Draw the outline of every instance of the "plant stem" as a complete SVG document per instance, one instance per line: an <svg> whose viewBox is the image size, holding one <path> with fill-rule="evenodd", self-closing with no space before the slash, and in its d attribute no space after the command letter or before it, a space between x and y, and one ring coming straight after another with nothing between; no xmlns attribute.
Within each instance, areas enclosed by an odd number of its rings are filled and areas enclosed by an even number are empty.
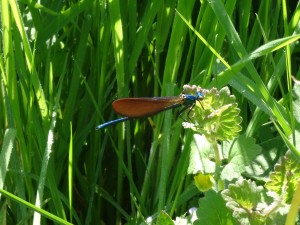
<svg viewBox="0 0 300 225"><path fill-rule="evenodd" d="M218 190L223 190L224 188L224 184L222 180L220 178L221 165L221 161L216 139L215 138L212 142L213 147L214 151L216 167L215 170L215 174L216 186Z"/></svg>

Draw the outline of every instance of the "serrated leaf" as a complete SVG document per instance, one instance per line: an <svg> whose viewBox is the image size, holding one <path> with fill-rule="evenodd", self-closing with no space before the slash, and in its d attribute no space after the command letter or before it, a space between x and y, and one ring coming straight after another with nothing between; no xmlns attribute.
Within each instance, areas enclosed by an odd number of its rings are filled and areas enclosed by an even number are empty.
<svg viewBox="0 0 300 225"><path fill-rule="evenodd" d="M224 143L223 154L224 154L224 158L227 158L228 163L225 165L222 171L221 175L221 179L230 181L236 178L239 178L243 172L244 172L246 167L252 163L252 162L261 151L261 147L259 145L255 144L255 140L251 137L247 137L243 134L238 137L235 141L228 143L229 144Z"/></svg>
<svg viewBox="0 0 300 225"><path fill-rule="evenodd" d="M261 203L262 195L265 194L262 186L258 186L252 181L243 180L241 177L235 184L230 184L228 188L221 193L222 196L227 203L226 206L233 211L233 217L237 219L241 224L264 224L264 216L259 213L256 209L260 207L257 206Z"/></svg>
<svg viewBox="0 0 300 225"><path fill-rule="evenodd" d="M237 136L240 131L242 127L240 125L242 119L239 115L240 109L235 101L235 97L231 95L228 87L225 87L218 91L216 88L208 89L203 89L199 87L185 85L184 88L185 92L192 94L194 94L199 91L203 93L204 97L199 104L198 102L189 115L193 115L192 122L187 125L187 123L182 124L186 128L190 128L199 133L205 135L207 139L212 141L217 140L230 140Z"/></svg>
<svg viewBox="0 0 300 225"><path fill-rule="evenodd" d="M232 212L226 207L226 203L223 198L219 194L212 190L209 191L205 193L205 197L200 199L199 202L199 207L197 211L197 215L198 219L193 223L196 225L212 225L216 224L221 225L234 225L239 224L232 216Z"/></svg>
<svg viewBox="0 0 300 225"><path fill-rule="evenodd" d="M270 174L270 181L267 182L265 186L269 191L273 191L283 198L285 203L290 203L291 200L297 185L297 181L300 177L300 165L293 154L289 151L281 158L281 162L275 165L275 167L274 172Z"/></svg>

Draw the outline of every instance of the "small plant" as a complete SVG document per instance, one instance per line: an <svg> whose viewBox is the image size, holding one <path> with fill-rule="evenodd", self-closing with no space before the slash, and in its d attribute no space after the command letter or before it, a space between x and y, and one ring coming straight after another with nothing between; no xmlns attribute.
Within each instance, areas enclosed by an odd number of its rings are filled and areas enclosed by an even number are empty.
<svg viewBox="0 0 300 225"><path fill-rule="evenodd" d="M217 189L223 189L224 185L223 183L226 178L223 173L224 168L226 172L226 168L222 164L222 163L230 160L229 153L220 152L220 145L218 148L218 141L229 141L236 137L241 130L242 129L240 125L242 119L239 115L240 111L233 95L230 95L229 87L224 87L219 91L215 88L209 89L201 89L205 96L203 100L197 106L193 111L194 121L193 123L185 123L182 125L186 128L190 128L203 136L195 136L195 141L200 141L199 145L197 144L194 146L201 146L201 143L207 142L207 151L196 152L192 149L191 156L191 162L189 169L189 173L194 174L199 173L195 178L196 184L198 188L202 185L198 182L200 177L203 177L205 173L209 175L214 172L214 178L216 181ZM185 85L184 87L185 91L193 92L198 89L196 86L189 86ZM212 162L204 163L200 163L205 158ZM204 168L211 164L212 168ZM209 155L212 153L211 150L213 150L213 156ZM203 153L207 153L207 155L200 155ZM233 151L239 148L232 148ZM234 154L237 156L240 154ZM207 187L205 189L200 191L204 191Z"/></svg>
<svg viewBox="0 0 300 225"><path fill-rule="evenodd" d="M184 92L190 94L194 94L197 92L202 92L205 96L201 102L199 101L197 102L198 104L193 111L193 119L194 119L193 123L184 123L183 125L184 127L193 129L194 131L203 135L211 142L217 140L221 141L230 140L237 136L242 129L240 125L242 119L239 115L240 110L237 106L234 95L230 95L229 87L224 87L219 91L215 88L209 89L209 90L194 86L184 85Z"/></svg>
<svg viewBox="0 0 300 225"><path fill-rule="evenodd" d="M243 178L258 164L254 163L261 152L261 147L255 143L254 139L243 134L238 137L238 132L242 130L240 124L242 119L239 115L239 109L234 96L230 94L229 88L225 87L218 91L216 88L209 89L204 89L194 86L185 85L184 92L190 94L200 91L205 95L204 99L195 106L192 110L188 112L188 117L190 121L183 124L184 128L195 130L193 145L192 143L188 174L194 174L194 178L195 184L200 191L205 193L204 197L199 199L199 207L195 210L193 214L184 218L177 218L174 224L193 224L275 224L284 224L284 221L293 221L285 224L294 224L299 204L299 199L300 191L295 190L300 187L298 179L300 176L300 166L292 153L288 152L282 159L280 163L275 166L275 170L266 181L265 185L261 185L253 180ZM293 197L295 203L290 207ZM289 212L288 219L285 218Z"/></svg>

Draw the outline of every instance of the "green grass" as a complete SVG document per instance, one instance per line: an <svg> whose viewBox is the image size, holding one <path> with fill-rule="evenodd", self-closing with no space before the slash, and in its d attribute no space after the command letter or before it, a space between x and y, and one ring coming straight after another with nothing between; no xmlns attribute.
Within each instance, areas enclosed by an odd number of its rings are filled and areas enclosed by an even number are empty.
<svg viewBox="0 0 300 225"><path fill-rule="evenodd" d="M180 94L184 84L193 84L206 88L229 86L241 110L243 134L256 140L256 144L262 147L262 156L272 161L270 169L289 148L300 160L298 147L299 117L296 90L300 87L292 82L292 75L300 80L299 63L299 2L271 1L175 1L98 1L85 0L79 1L39 2L2 0L0 7L1 14L0 53L1 90L0 101L1 150L0 155L0 224L52 224L49 219L59 224L100 224L141 223L151 216L155 221L161 210L165 210L172 218L183 215L193 206L197 207L199 199L203 196L194 185L192 176L187 174L194 137L192 131L181 128L182 119L176 116L177 110L171 110L147 119L133 120L98 131L94 128L99 124L117 118L111 107L112 100L122 97L176 96Z"/></svg>

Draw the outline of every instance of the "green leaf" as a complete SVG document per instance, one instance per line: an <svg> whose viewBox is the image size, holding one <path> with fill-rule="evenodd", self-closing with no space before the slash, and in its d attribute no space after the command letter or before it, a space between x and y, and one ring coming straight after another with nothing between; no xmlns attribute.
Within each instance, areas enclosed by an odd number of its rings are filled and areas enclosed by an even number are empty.
<svg viewBox="0 0 300 225"><path fill-rule="evenodd" d="M252 164L254 160L261 151L261 147L255 143L254 139L250 137L246 137L245 135L240 135L236 140L229 142L224 142L222 149L222 156L221 160L226 163L221 172L221 179L230 181L241 176L241 173L245 172L246 167ZM194 139L191 144L190 162L188 170L188 174L195 174L200 171L206 174L210 173L214 173L216 167L214 153L212 145L207 140L204 135L195 134ZM220 148L222 146L217 146Z"/></svg>
<svg viewBox="0 0 300 225"><path fill-rule="evenodd" d="M162 211L161 211L158 216L157 220L156 225L174 225L174 223L170 217L166 212Z"/></svg>
<svg viewBox="0 0 300 225"><path fill-rule="evenodd" d="M245 135L240 135L237 139L229 143L225 141L223 148L224 159L226 159L227 163L223 169L221 174L221 178L224 180L228 180L230 181L241 176L241 173L245 172L246 167L252 164L257 155L261 152L261 148L259 145L255 144L255 140L254 139L250 137L246 137Z"/></svg>
<svg viewBox="0 0 300 225"><path fill-rule="evenodd" d="M214 173L215 169L215 162L211 159L213 156L213 152L212 143L208 142L204 135L194 134L193 140L191 143L190 164L189 162L188 174L196 174L200 171L204 173Z"/></svg>
<svg viewBox="0 0 300 225"><path fill-rule="evenodd" d="M197 211L197 215L198 219L193 223L196 225L210 225L214 224L223 225L230 225L239 224L232 216L232 214L230 210L226 207L226 203L219 193L216 192L212 190L209 191L205 193L205 197L200 199L199 202L199 207Z"/></svg>
<svg viewBox="0 0 300 225"><path fill-rule="evenodd" d="M269 191L273 191L283 198L282 199L287 203L290 203L297 185L297 181L300 177L300 167L299 163L296 159L292 152L288 151L285 156L282 157L280 163L275 165L275 167L274 172L270 174L270 181L266 183L266 187Z"/></svg>
<svg viewBox="0 0 300 225"><path fill-rule="evenodd" d="M230 181L241 176L241 173L245 172L245 169L249 166L253 164L253 161L261 151L261 147L255 143L254 139L250 137L246 137L245 135L240 135L236 140L229 142L224 142L222 149L223 154L221 160L226 163L221 173L221 179ZM214 173L216 166L213 153L213 148L211 144L207 140L204 135L195 134L194 139L191 144L190 162L188 170L188 174L195 174L201 172L205 174ZM218 147L221 148L221 146Z"/></svg>
<svg viewBox="0 0 300 225"><path fill-rule="evenodd" d="M16 130L11 128L9 128L5 130L5 133L3 141L2 146L0 157L0 172L1 170L0 177L0 186L1 190L4 186L4 183L8 169L9 163L11 158L13 147L15 145L13 145L16 135Z"/></svg>
<svg viewBox="0 0 300 225"><path fill-rule="evenodd" d="M233 217L237 219L241 224L255 224L273 225L275 220L277 224L284 224L285 218L289 207L285 204L282 204L281 198L277 194L273 192L266 192L263 186L257 186L254 181L246 180L241 178L234 184L230 184L228 188L221 193L223 198L227 202L226 206L233 211Z"/></svg>
<svg viewBox="0 0 300 225"><path fill-rule="evenodd" d="M190 118L192 115L193 123L185 123L182 125L186 128L190 128L199 133L205 135L207 139L212 141L217 140L230 140L237 136L242 129L240 125L243 119L239 116L240 110L237 105L235 97L231 95L228 87L224 87L219 92L216 88L208 89L203 89L199 87L194 86L184 85L184 93L194 94L197 92L201 92L205 95L201 102L197 102L196 107L193 108L193 114L190 112L188 112Z"/></svg>
<svg viewBox="0 0 300 225"><path fill-rule="evenodd" d="M222 192L222 196L227 203L226 206L233 211L233 216L242 224L263 224L264 216L256 209L260 208L259 204L261 203L262 196L265 194L262 186L257 186L254 181L249 181L240 179L234 184L230 184L228 188Z"/></svg>
<svg viewBox="0 0 300 225"><path fill-rule="evenodd" d="M262 152L258 154L256 158L252 161L252 163L245 168L245 172L243 175L247 176L249 179L249 176L252 180L253 178L257 181L261 181L263 183L269 181L269 174L272 169L275 165L278 159L278 154L280 154L284 148L284 144L282 140L278 137L274 137L276 138L268 138L267 140L260 144L262 148ZM265 127L261 129L265 132L270 130L269 129Z"/></svg>

